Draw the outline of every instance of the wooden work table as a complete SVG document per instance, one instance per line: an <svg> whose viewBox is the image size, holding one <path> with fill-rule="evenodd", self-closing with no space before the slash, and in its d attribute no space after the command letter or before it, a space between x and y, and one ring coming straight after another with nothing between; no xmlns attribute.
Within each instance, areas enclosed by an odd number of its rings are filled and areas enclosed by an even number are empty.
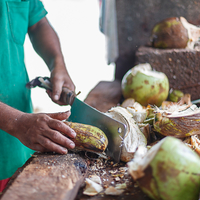
<svg viewBox="0 0 200 200"><path fill-rule="evenodd" d="M78 153L71 152L66 155L62 155L51 153L44 154L36 153L32 156L22 168L18 169L11 179L7 187L1 196L1 200L6 200L10 199L15 200L69 200L77 199L76 200L82 199L117 200L133 199L142 200L150 200L139 188L128 173L122 172L118 169L125 169L127 168L125 163L116 164L111 161L105 161L103 158L100 163L98 159L88 156L84 152ZM118 105L122 98L120 82L116 81L110 82L106 82L102 81L90 92L85 100L85 102L99 110L105 112L112 107ZM84 182L85 178L92 174L99 175L104 181L104 186L116 183L116 176L109 172L115 170L121 177L118 182L126 181L127 187L123 194L116 196L105 195L101 193L92 197L83 195Z"/></svg>

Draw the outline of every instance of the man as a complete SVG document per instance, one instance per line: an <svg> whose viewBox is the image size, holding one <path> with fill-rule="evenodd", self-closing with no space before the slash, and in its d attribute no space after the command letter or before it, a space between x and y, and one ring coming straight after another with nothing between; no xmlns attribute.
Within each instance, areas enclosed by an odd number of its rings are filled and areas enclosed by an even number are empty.
<svg viewBox="0 0 200 200"><path fill-rule="evenodd" d="M62 106L63 102L59 101L62 87L66 87L73 91L76 89L67 71L61 51L60 44L57 36L45 17L47 13L42 3L38 0L0 0L0 52L0 181L0 189L2 190L5 186L5 184L18 168L21 167L34 152L33 150L43 152L51 151L66 155L68 149L72 149L76 145L69 139L75 137L76 133L69 127L61 121L69 117L70 112L50 114L38 113L40 114L32 114L32 106L30 96L30 92L24 85L29 81L24 62L24 50L23 45L27 31L31 41L35 50L43 59L47 65L51 73L51 80L53 88L52 92L48 92L51 99Z"/></svg>

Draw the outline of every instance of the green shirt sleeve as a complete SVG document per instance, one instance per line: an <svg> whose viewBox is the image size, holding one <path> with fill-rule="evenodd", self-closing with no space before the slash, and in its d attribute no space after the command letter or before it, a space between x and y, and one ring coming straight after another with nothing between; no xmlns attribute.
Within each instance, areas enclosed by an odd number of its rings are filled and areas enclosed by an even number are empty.
<svg viewBox="0 0 200 200"><path fill-rule="evenodd" d="M44 17L46 16L47 12L44 7L43 3L39 0L29 0L29 22L28 27L29 27L35 24L39 21Z"/></svg>

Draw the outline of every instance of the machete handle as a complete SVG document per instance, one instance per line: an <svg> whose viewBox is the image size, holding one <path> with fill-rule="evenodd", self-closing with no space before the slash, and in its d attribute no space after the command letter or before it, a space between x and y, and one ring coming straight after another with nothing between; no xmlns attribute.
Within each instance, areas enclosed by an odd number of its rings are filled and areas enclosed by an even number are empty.
<svg viewBox="0 0 200 200"><path fill-rule="evenodd" d="M26 87L30 89L35 87L37 86L41 88L45 88L44 89L52 91L52 86L50 80L50 78L48 77L36 77L36 78L26 84ZM75 97L80 93L76 94L75 93L75 92L65 87L63 87L62 90L62 92L59 100L63 102L67 105L71 105L70 106L73 104Z"/></svg>
<svg viewBox="0 0 200 200"><path fill-rule="evenodd" d="M62 90L62 92L59 100L65 103L66 104L71 106L73 103L76 96L75 92L72 91L65 87L63 87Z"/></svg>

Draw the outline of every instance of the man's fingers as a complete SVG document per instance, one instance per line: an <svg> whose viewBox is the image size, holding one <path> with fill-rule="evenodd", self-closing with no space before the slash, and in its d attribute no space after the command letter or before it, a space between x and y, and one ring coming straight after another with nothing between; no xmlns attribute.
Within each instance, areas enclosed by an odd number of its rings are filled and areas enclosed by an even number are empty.
<svg viewBox="0 0 200 200"><path fill-rule="evenodd" d="M66 111L66 112L55 113L51 113L47 115L54 119L61 120L63 120L68 119L71 113L70 111Z"/></svg>
<svg viewBox="0 0 200 200"><path fill-rule="evenodd" d="M58 101L60 98L61 93L62 91L63 81L62 81L59 79L55 77L53 77L51 81L52 83L56 83L57 84L52 84L52 98L54 101Z"/></svg>
<svg viewBox="0 0 200 200"><path fill-rule="evenodd" d="M56 120L51 120L48 124L49 128L55 130L59 131L61 133L66 136L71 138L75 138L76 136L76 135L75 131L66 124L64 122Z"/></svg>
<svg viewBox="0 0 200 200"><path fill-rule="evenodd" d="M45 147L44 148L43 150L45 150L45 149L50 152L55 152L61 154L67 154L68 151L67 148L72 149L68 146L70 146L69 143L68 145L69 141L66 146L68 147L59 146L61 145L55 143L48 138L42 137L42 139L40 141L41 146ZM63 143L65 143L64 141Z"/></svg>
<svg viewBox="0 0 200 200"><path fill-rule="evenodd" d="M66 103L62 102L63 101L53 99L52 96L52 92L48 90L46 90L46 92L48 95L52 100L54 102L59 105L66 105Z"/></svg>
<svg viewBox="0 0 200 200"><path fill-rule="evenodd" d="M52 145L54 144L59 145L64 148L67 149L65 148L69 149L73 149L75 146L74 142L60 133L60 132L52 130L53 131L49 131L48 135L45 135L42 139L40 143L43 146L48 149L52 150ZM58 151L56 150L55 150L56 152Z"/></svg>

